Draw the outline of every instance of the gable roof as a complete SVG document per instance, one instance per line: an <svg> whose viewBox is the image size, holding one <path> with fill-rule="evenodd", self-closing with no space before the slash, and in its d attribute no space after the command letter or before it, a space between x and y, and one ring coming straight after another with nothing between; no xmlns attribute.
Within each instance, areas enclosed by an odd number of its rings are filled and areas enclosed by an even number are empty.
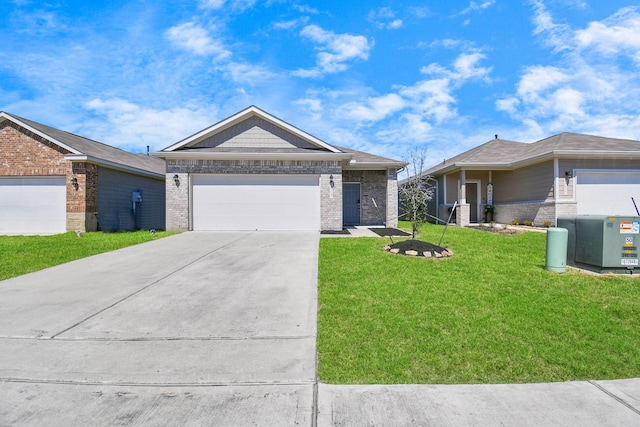
<svg viewBox="0 0 640 427"><path fill-rule="evenodd" d="M336 148L313 136L262 110L253 105L207 128L164 149L160 152L172 152L177 150L191 147L215 134L219 133L253 117L258 117L287 131L316 147L334 153L340 152Z"/></svg>
<svg viewBox="0 0 640 427"><path fill-rule="evenodd" d="M71 161L82 161L145 175L164 176L166 170L165 161L153 157L141 154L135 154L86 138L5 112L0 112L0 121L9 120L22 127L34 133L69 152L64 159Z"/></svg>
<svg viewBox="0 0 640 427"><path fill-rule="evenodd" d="M335 160L342 161L345 168L354 169L374 169L399 168L404 166L403 162L329 144L253 105L152 155L167 159L202 159L217 160L232 159L236 160L244 159Z"/></svg>
<svg viewBox="0 0 640 427"><path fill-rule="evenodd" d="M640 159L640 141L605 137L565 132L533 143L525 143L499 139L495 139L451 158L426 170L423 174L430 175L437 175L461 169L510 170L530 164L554 158L633 158Z"/></svg>

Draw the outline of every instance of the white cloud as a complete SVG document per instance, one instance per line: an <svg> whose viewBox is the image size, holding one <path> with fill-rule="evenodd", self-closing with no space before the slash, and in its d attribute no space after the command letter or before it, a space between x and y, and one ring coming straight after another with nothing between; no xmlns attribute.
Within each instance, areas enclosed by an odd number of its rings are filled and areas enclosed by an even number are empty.
<svg viewBox="0 0 640 427"><path fill-rule="evenodd" d="M638 7L628 7L622 9L606 20L599 22L591 22L586 29L575 31L575 38L577 47L584 49L592 49L596 52L608 55L615 55L619 53L624 53L628 54L637 61L640 61L640 15L638 12Z"/></svg>
<svg viewBox="0 0 640 427"><path fill-rule="evenodd" d="M640 15L637 7L625 7L606 19L589 23L585 28L573 29L566 25L557 25L541 0L531 0L534 12L535 33L541 37L543 42L555 51L562 51L563 55L550 65L532 65L525 68L516 86L516 93L496 100L496 108L507 113L522 123L524 129L542 129L546 134L567 131L582 132L640 139L640 124L635 106L640 95L640 77L628 64L625 58L630 58L640 64Z"/></svg>
<svg viewBox="0 0 640 427"><path fill-rule="evenodd" d="M310 18L305 16L300 18L295 19L286 21L282 21L276 22L272 24L274 28L279 29L289 30L304 25L306 25Z"/></svg>
<svg viewBox="0 0 640 427"><path fill-rule="evenodd" d="M358 35L344 34L337 34L330 31L327 31L316 25L310 25L303 28L300 34L304 37L314 42L319 46L316 48L319 52L316 56L317 67L309 70L296 70L293 74L299 77L317 77L323 74L340 72L346 70L348 67L347 63L358 59L363 60L368 59L369 53L372 45L366 37Z"/></svg>
<svg viewBox="0 0 640 427"><path fill-rule="evenodd" d="M420 70L428 77L413 84L396 86L388 93L372 97L370 88L356 87L351 90L308 93L307 97L300 100L295 104L305 109L318 120L335 124L340 123L345 127L356 129L377 129L372 136L375 140L391 144L413 143L420 144L434 140L437 136L436 129L442 130L442 125L457 123L461 120L457 108L456 90L472 81L488 80L490 69L478 66L485 55L479 52L466 52L459 55L448 68L440 64L432 64ZM319 106L324 104L326 98L326 105L337 105L337 108L320 110ZM331 114L330 120L321 120L320 113Z"/></svg>
<svg viewBox="0 0 640 427"><path fill-rule="evenodd" d="M148 144L153 152L166 147L212 124L217 111L196 106L176 107L165 110L146 108L119 98L104 99L94 99L86 103L86 108L105 118L86 122L83 134L102 142L135 152L144 152Z"/></svg>
<svg viewBox="0 0 640 427"><path fill-rule="evenodd" d="M554 48L554 51L561 51L569 48L568 44L568 40L570 33L570 27L563 24L555 24L551 14L546 8L544 2L541 0L530 0L534 10L534 15L533 20L535 25L534 34L546 36L544 40L546 44Z"/></svg>
<svg viewBox="0 0 640 427"><path fill-rule="evenodd" d="M470 2L469 6L457 14L462 15L463 15L467 14L471 12L480 12L494 5L495 4L495 0L487 0L481 3L477 3L474 1L470 1Z"/></svg>
<svg viewBox="0 0 640 427"><path fill-rule="evenodd" d="M398 94L389 94L378 97L369 98L363 103L348 103L341 106L341 115L359 121L379 121L403 109L405 105L405 101Z"/></svg>
<svg viewBox="0 0 640 427"><path fill-rule="evenodd" d="M250 85L263 83L265 81L272 79L277 76L277 74L261 66L245 63L229 63L222 68L229 77L234 81L238 83L250 84Z"/></svg>
<svg viewBox="0 0 640 427"><path fill-rule="evenodd" d="M204 9L219 9L223 7L225 3L226 0L200 0L199 3L200 7Z"/></svg>
<svg viewBox="0 0 640 427"><path fill-rule="evenodd" d="M165 34L167 39L176 45L186 50L198 55L212 55L218 60L229 57L231 54L220 41L214 40L206 29L193 22L188 22L183 24L169 28Z"/></svg>
<svg viewBox="0 0 640 427"><path fill-rule="evenodd" d="M232 9L237 10L244 10L250 8L254 6L257 0L200 0L199 3L200 8L204 9L208 9L215 10L221 9L226 6Z"/></svg>
<svg viewBox="0 0 640 427"><path fill-rule="evenodd" d="M461 82L472 79L478 79L489 80L489 76L492 70L492 67L478 67L480 61L486 58L486 55L480 52L471 52L469 53L461 53L455 60L453 64L453 69L448 69L437 63L433 63L427 66L422 67L420 71L424 74L439 75L449 78L452 80Z"/></svg>
<svg viewBox="0 0 640 427"><path fill-rule="evenodd" d="M389 7L384 7L376 9L370 11L367 16L368 20L373 23L379 28L388 29L400 29L403 25L403 20L396 18L395 12Z"/></svg>

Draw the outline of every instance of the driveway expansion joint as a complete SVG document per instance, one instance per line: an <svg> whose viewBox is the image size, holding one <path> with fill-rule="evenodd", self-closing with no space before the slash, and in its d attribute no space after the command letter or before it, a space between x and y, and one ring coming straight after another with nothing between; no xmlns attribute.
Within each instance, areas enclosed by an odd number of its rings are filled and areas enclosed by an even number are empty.
<svg viewBox="0 0 640 427"><path fill-rule="evenodd" d="M640 415L640 410L637 409L632 405L627 402L622 398L611 392L601 385L594 380L587 381L604 393L634 412L639 415Z"/></svg>

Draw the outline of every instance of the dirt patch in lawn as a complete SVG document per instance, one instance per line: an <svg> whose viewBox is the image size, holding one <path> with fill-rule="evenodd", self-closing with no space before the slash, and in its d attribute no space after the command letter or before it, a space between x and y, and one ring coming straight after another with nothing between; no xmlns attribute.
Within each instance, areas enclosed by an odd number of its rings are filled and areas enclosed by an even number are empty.
<svg viewBox="0 0 640 427"><path fill-rule="evenodd" d="M495 227L487 226L477 226L479 227L475 227L475 229L482 231L490 232L498 234L516 234L524 232L525 231L517 229L511 228L507 228L503 226L493 226Z"/></svg>
<svg viewBox="0 0 640 427"><path fill-rule="evenodd" d="M449 257L454 254L451 250L431 243L418 240L407 240L392 244L392 245L385 246L385 249L391 253L410 256L415 256L431 258L438 258Z"/></svg>

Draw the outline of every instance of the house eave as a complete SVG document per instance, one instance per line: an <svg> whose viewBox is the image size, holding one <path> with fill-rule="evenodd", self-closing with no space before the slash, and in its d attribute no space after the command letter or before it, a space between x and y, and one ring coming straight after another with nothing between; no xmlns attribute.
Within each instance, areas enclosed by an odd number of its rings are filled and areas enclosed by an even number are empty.
<svg viewBox="0 0 640 427"><path fill-rule="evenodd" d="M376 162L350 162L342 166L344 170L383 170L394 169L399 170L405 167L407 163L390 162L386 163Z"/></svg>
<svg viewBox="0 0 640 427"><path fill-rule="evenodd" d="M120 164L115 162L112 162L86 155L73 155L69 154L64 156L64 159L73 162L83 162L105 167L110 169L114 169L140 175L164 179L165 175L147 170L142 169Z"/></svg>
<svg viewBox="0 0 640 427"><path fill-rule="evenodd" d="M260 153L244 152L240 153L228 152L199 152L177 151L161 151L152 153L152 156L165 159L170 159L175 160L179 159L184 160L302 160L317 161L328 160L335 161L350 160L352 155L348 153L344 153L340 152L336 153L331 152L317 153Z"/></svg>

